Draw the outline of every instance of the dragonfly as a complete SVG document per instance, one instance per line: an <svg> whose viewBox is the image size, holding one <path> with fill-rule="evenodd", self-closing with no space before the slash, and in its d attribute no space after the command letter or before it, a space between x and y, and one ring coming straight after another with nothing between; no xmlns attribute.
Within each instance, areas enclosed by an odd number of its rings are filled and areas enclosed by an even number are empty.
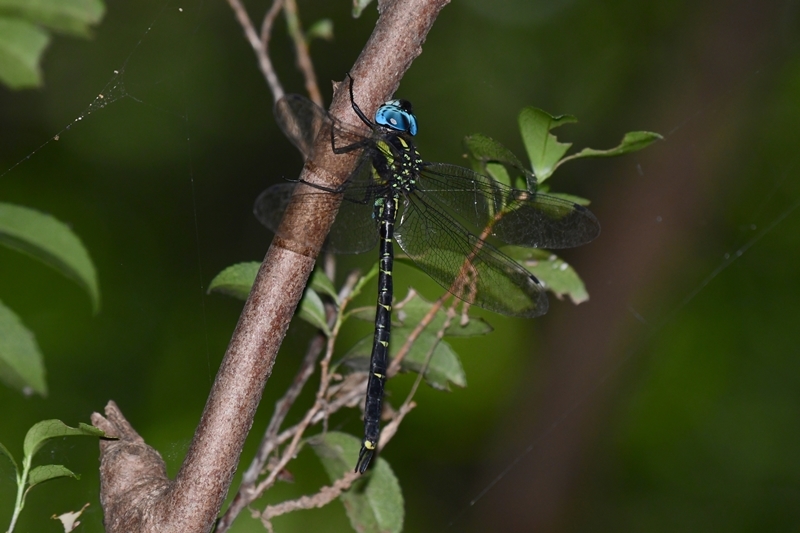
<svg viewBox="0 0 800 533"><path fill-rule="evenodd" d="M355 470L364 474L379 444L381 410L387 371L393 296L394 241L421 270L461 300L501 314L533 318L548 312L548 302L545 285L526 269L499 249L503 244L550 249L570 248L588 243L599 235L599 222L587 208L567 200L533 191L513 188L474 171L455 165L423 161L413 141L419 126L410 102L396 98L380 105L371 121L356 103L353 90L354 80L348 73L351 109L368 130L368 134L341 122L303 96L291 94L280 99L274 108L277 122L290 141L299 149L307 162L317 163L321 136L335 154L349 154L360 150L354 170L340 187L327 188L305 182L312 192L295 195L296 182L277 184L265 190L256 201L254 211L260 222L277 234L282 215L292 201L312 207L318 194L340 195L342 202L324 248L335 253L362 253L379 245L378 291L373 342L364 411L364 435Z"/></svg>

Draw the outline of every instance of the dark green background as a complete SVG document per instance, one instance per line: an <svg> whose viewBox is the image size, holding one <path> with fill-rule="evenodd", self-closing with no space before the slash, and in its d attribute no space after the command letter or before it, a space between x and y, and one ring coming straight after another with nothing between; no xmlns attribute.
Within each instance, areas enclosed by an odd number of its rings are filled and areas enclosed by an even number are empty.
<svg viewBox="0 0 800 533"><path fill-rule="evenodd" d="M462 136L481 131L523 155L515 118L525 104L578 116L581 122L556 131L579 147L610 148L629 130L660 131L666 139L639 153L616 159L573 162L555 174L554 187L590 198L604 231L593 244L563 254L582 274L592 299L579 307L553 300L549 315L531 322L484 314L497 330L492 336L454 343L462 355L470 386L447 394L422 389L415 409L383 455L399 477L407 503L406 531L792 531L800 528L799 214L800 126L800 4L796 1L699 1L695 2L460 0L444 9L398 92L416 105L421 153L429 160L460 162ZM0 200L34 207L67 222L82 237L98 268L103 300L97 317L81 289L25 256L0 248L0 296L35 334L46 359L50 396L29 398L0 387L0 440L18 455L26 429L40 419L58 418L74 426L113 398L149 443L162 452L173 475L183 458L242 303L204 292L212 276L234 262L262 259L271 237L250 214L254 197L271 183L298 176L301 161L271 119L272 100L249 47L225 2L109 2L107 15L90 42L57 37L45 54L43 89L14 93L0 87L0 173L21 162L0 177ZM95 441L73 437L49 445L39 459L64 463L83 479L54 481L32 491L17 532L60 531L47 517L91 503L81 531L102 531ZM335 20L335 41L313 43L312 54L325 96L354 62L377 17L374 5L357 21L342 2L300 2L304 24L326 16ZM278 397L293 377L312 329L295 322L280 355L243 457L248 463ZM274 520L276 531L348 531L343 508L339 504ZM272 502L311 493L327 480L312 453L305 449L291 468L297 482L279 485L267 498ZM271 55L288 91L303 89L280 18ZM14 495L11 468L0 465L0 527L6 528ZM439 289L423 276L401 267L395 278L399 296L410 283L433 299ZM31 152L78 117L101 90L110 106L90 114L38 151ZM331 425L358 435L362 427L356 409L332 418ZM389 385L395 405L412 383L405 375ZM343 348L370 331L364 323L347 330ZM245 512L233 531L264 531ZM342 260L339 270L373 263L371 255ZM307 395L289 417L296 421L311 400ZM718 273L726 258L745 246L744 254ZM251 13L260 18L265 6L250 1ZM469 501L491 487L473 507Z"/></svg>

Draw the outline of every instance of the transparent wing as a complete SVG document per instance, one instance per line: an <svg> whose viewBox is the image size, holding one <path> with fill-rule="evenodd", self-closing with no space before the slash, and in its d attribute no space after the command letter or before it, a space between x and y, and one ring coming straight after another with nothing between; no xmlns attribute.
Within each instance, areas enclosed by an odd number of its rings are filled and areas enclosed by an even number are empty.
<svg viewBox="0 0 800 533"><path fill-rule="evenodd" d="M539 193L510 188L488 177L459 166L436 163L426 163L417 184L419 191L423 193L427 201L438 210L445 212L479 236L489 228L489 236L510 244L530 247L554 249L575 247L590 242L599 235L600 227L596 218L588 209L569 201Z"/></svg>
<svg viewBox="0 0 800 533"><path fill-rule="evenodd" d="M284 133L299 150L307 161L315 161L315 147L322 146L356 149L365 148L356 167L342 187L342 192L320 190L300 195L294 195L295 183L278 184L264 191L256 201L254 212L259 221L272 231L277 232L284 213L290 202L306 203L309 209L316 209L318 194L343 194L343 199L335 222L327 238L324 249L337 253L360 253L373 248L378 240L377 224L372 215L375 195L375 186L373 182L371 161L373 148L369 137L333 118L324 110L303 96L292 94L283 97L276 104L274 112L278 123Z"/></svg>
<svg viewBox="0 0 800 533"><path fill-rule="evenodd" d="M306 98L296 94L289 94L280 99L275 105L274 112L277 122L284 133L303 155L305 159L313 161L315 157L315 149L318 140L330 146L332 139L336 147L344 147L362 144L368 138L354 128L334 119L324 110Z"/></svg>
<svg viewBox="0 0 800 533"><path fill-rule="evenodd" d="M395 233L395 239L403 250L423 271L458 298L486 309L507 315L533 317L545 314L549 306L544 287L524 268L491 245L481 240L448 215L428 203L428 197L415 192L409 196Z"/></svg>
<svg viewBox="0 0 800 533"><path fill-rule="evenodd" d="M360 253L370 250L377 244L378 236L377 224L372 214L374 200L367 195L371 193L362 187L355 187L353 191L347 191L362 198L358 201L351 200L345 195L334 223L323 248L334 253ZM319 195L340 194L323 191L294 195L296 183L281 183L268 188L260 194L255 203L254 214L259 221L274 233L278 233L281 220L290 202L299 202L311 209L319 205L318 199Z"/></svg>
<svg viewBox="0 0 800 533"><path fill-rule="evenodd" d="M276 233L290 200L296 185L295 183L281 183L270 187L262 192L257 198L254 205L254 214L261 224L268 228L271 232Z"/></svg>

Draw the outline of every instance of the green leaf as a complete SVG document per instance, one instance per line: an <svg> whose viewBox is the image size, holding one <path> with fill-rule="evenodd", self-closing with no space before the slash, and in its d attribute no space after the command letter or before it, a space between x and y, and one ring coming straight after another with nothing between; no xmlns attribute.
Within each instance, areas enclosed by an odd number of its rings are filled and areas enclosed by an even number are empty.
<svg viewBox="0 0 800 533"><path fill-rule="evenodd" d="M456 318L448 327L445 332L445 337L471 337L475 336L486 335L492 332L493 328L484 318L469 316L466 323L462 322L461 317Z"/></svg>
<svg viewBox="0 0 800 533"><path fill-rule="evenodd" d="M605 150L601 150L586 148L577 153L563 159L559 164L563 163L569 160L587 157L613 157L640 150L648 146L654 142L664 138L657 133L642 131L631 132L626 133L619 145L613 148Z"/></svg>
<svg viewBox="0 0 800 533"><path fill-rule="evenodd" d="M79 37L88 37L90 33L90 26L96 24L103 18L105 7L101 0L0 0L0 17L7 16L24 19L34 24Z"/></svg>
<svg viewBox="0 0 800 533"><path fill-rule="evenodd" d="M10 387L24 393L35 392L43 396L47 395L47 387L45 379L45 370L42 356L33 334L24 326L18 316L0 301L0 380Z"/></svg>
<svg viewBox="0 0 800 533"><path fill-rule="evenodd" d="M334 29L333 21L330 19L320 19L311 25L311 26L306 32L305 36L308 43L309 43L315 39L320 39L328 41L332 41L334 37L333 27Z"/></svg>
<svg viewBox="0 0 800 533"><path fill-rule="evenodd" d="M313 326L321 330L328 337L331 333L327 321L324 305L318 294L314 290L309 287L305 291L299 307L298 316Z"/></svg>
<svg viewBox="0 0 800 533"><path fill-rule="evenodd" d="M90 296L94 312L98 311L100 303L100 295L95 268L82 242L68 226L51 216L29 208L0 202L0 243L23 252L54 268L83 287Z"/></svg>
<svg viewBox="0 0 800 533"><path fill-rule="evenodd" d="M261 264L257 262L248 262L232 265L221 272L211 281L207 293L216 292L246 300L249 294ZM326 335L330 334L323 304L319 296L310 286L307 288L299 306L298 315L304 320L323 331ZM322 274L314 273L311 284L325 292L331 291L335 296L335 290L329 280Z"/></svg>
<svg viewBox="0 0 800 533"><path fill-rule="evenodd" d="M244 300L248 298L251 289L261 264L258 262L245 262L229 266L212 279L207 292L209 293L216 292Z"/></svg>
<svg viewBox="0 0 800 533"><path fill-rule="evenodd" d="M40 421L30 428L26 435L24 442L24 453L26 458L33 457L49 439L71 436L84 436L101 437L105 435L104 432L90 425L84 423L80 423L78 428L73 428L68 426L61 421L56 419Z"/></svg>
<svg viewBox="0 0 800 533"><path fill-rule="evenodd" d="M558 297L568 296L575 304L579 304L590 299L585 286L573 268L567 263L551 252L545 250L511 246L506 246L501 249L507 255L521 264L545 284L547 289Z"/></svg>
<svg viewBox="0 0 800 533"><path fill-rule="evenodd" d="M499 163L487 162L484 166L482 172L483 174L487 175L497 181L510 187L513 187L514 181L505 166Z"/></svg>
<svg viewBox="0 0 800 533"><path fill-rule="evenodd" d="M80 479L80 477L62 465L42 465L31 470L29 474L28 485L31 488L36 485L50 480L62 477L71 477L76 479Z"/></svg>
<svg viewBox="0 0 800 533"><path fill-rule="evenodd" d="M463 388L467 385L466 376L458 356L449 343L440 339L433 333L426 329L417 338L402 362L401 369L418 373L424 371L424 378L427 384L439 390L450 391L450 384ZM392 341L397 352L405 344L411 331L411 328L401 328L392 333ZM432 355L428 358L433 349Z"/></svg>
<svg viewBox="0 0 800 533"><path fill-rule="evenodd" d="M364 9L373 1L371 0L353 0L353 4L352 13L353 18L359 18Z"/></svg>
<svg viewBox="0 0 800 533"><path fill-rule="evenodd" d="M17 463L10 451L0 442L0 454L5 455L11 462L15 469L16 476L19 476L19 468Z"/></svg>
<svg viewBox="0 0 800 533"><path fill-rule="evenodd" d="M50 39L50 35L45 28L78 36L89 36L89 26L100 21L105 9L101 0L0 0L0 80L14 90L39 86L43 82L39 65L42 54Z"/></svg>
<svg viewBox="0 0 800 533"><path fill-rule="evenodd" d="M0 80L12 89L18 89L36 87L42 84L42 76L39 66L41 56L49 41L49 36L45 31L28 21L16 18L8 18L0 17Z"/></svg>
<svg viewBox="0 0 800 533"><path fill-rule="evenodd" d="M322 270L316 269L311 276L310 287L318 293L326 294L332 298L338 305L338 294L332 282Z"/></svg>
<svg viewBox="0 0 800 533"><path fill-rule="evenodd" d="M422 297L411 288L402 304L397 304L395 317L398 321L401 327L414 328L429 312L433 304ZM443 334L446 336L471 337L490 333L493 329L484 319L475 317L468 317L468 322L462 324L461 317L455 317ZM432 331L437 331L443 326L447 317L445 308L440 308L427 328Z"/></svg>
<svg viewBox="0 0 800 533"><path fill-rule="evenodd" d="M373 336L371 335L359 340L349 349L337 364L343 364L354 370L361 371L367 371L369 368L369 362L371 355ZM391 342L390 349L391 351Z"/></svg>
<svg viewBox="0 0 800 533"><path fill-rule="evenodd" d="M569 115L564 115L555 117L540 109L528 106L522 110L518 119L520 129L528 156L532 164L534 174L540 183L544 182L554 171L559 161L571 146L571 143L560 143L550 131L564 124L577 122L576 117Z"/></svg>
<svg viewBox="0 0 800 533"><path fill-rule="evenodd" d="M375 308L371 307L364 307L362 308L358 308L349 314L354 318L367 322L374 322L375 318ZM393 326L398 323L393 318L392 322Z"/></svg>
<svg viewBox="0 0 800 533"><path fill-rule="evenodd" d="M367 475L356 481L349 491L340 496L354 531L365 533L398 533L402 530L404 518L404 502L399 483L387 461L379 457ZM361 442L353 436L337 432L329 432L309 440L309 444L319 458L331 482L338 480L347 472L351 472L360 449Z"/></svg>
<svg viewBox="0 0 800 533"><path fill-rule="evenodd" d="M514 154L499 142L489 137L482 134L473 134L464 138L464 146L471 158L478 162L496 161L510 164L515 167L523 170L524 166Z"/></svg>
<svg viewBox="0 0 800 533"><path fill-rule="evenodd" d="M309 439L308 443L314 451L320 460L330 480L335 481L342 477L346 473L352 471L354 463L353 458L358 456L361 444L355 437L340 432L332 431L327 432Z"/></svg>

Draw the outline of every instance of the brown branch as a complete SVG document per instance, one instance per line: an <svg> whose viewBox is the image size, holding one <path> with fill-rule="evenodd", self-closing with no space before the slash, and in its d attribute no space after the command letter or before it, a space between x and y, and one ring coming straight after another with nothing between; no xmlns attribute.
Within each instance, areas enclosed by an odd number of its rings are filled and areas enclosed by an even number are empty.
<svg viewBox="0 0 800 533"><path fill-rule="evenodd" d="M262 521L266 527L271 528L270 520L273 518L293 511L305 509L320 508L337 498L345 491L349 489L353 482L360 478L360 474L353 472L348 472L340 479L335 482L330 486L321 488L314 496L305 496L298 499L284 502L276 505L268 506L260 515Z"/></svg>

